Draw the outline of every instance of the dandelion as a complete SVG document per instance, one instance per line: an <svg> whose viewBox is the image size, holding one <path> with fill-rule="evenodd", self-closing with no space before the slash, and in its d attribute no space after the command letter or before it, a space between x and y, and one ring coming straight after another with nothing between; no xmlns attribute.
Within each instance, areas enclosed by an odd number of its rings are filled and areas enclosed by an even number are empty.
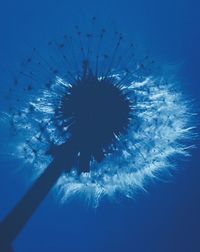
<svg viewBox="0 0 200 252"><path fill-rule="evenodd" d="M111 48L107 49L106 34L105 28L97 33L91 32L84 35L76 25L76 39L65 34L62 42L50 41L48 45L51 50L47 57L43 56L34 48L31 56L24 61L19 77L15 79L12 97L16 98L8 114L11 128L16 135L16 148L13 152L17 157L21 157L26 164L34 166L40 176L33 185L29 192L11 214L4 220L2 227L8 231L6 244L10 244L36 208L56 182L56 189L60 192L62 202L73 196L78 195L96 208L103 197L115 198L119 195L133 197L136 189L144 189L149 178L157 177L161 172L176 167L170 159L178 155L187 156L192 146L188 146L188 142L194 136L191 121L190 103L185 100L176 83L167 80L163 72L158 73L154 62L147 56L138 57L133 43L125 47L122 34L117 32L113 36ZM10 230L10 226L20 213L22 221Z"/></svg>

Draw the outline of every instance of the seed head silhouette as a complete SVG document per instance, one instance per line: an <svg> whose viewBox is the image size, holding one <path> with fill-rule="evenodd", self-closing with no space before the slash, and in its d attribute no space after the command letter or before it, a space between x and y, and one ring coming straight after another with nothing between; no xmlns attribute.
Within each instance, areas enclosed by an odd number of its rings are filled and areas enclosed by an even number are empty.
<svg viewBox="0 0 200 252"><path fill-rule="evenodd" d="M106 30L102 29L96 33L92 32L83 34L77 25L75 38L65 34L62 42L50 41L47 48L54 53L48 52L45 58L35 47L31 56L24 60L20 74L14 80L13 87L9 89L7 98L11 99L12 103L6 116L9 122L16 148L14 152L18 157L22 157L26 164L36 166L42 173L24 197L2 222L0 228L0 251L10 251L12 242L19 233L38 206L56 182L63 194L63 201L77 193L81 194L96 207L103 196L113 197L122 194L128 197L133 197L136 188L144 188L145 179L155 177L160 171L173 166L170 161L170 157L178 154L188 155L187 141L193 137L189 102L184 100L177 86L172 82L168 82L163 73L148 56L138 56L133 43L125 47L123 35L117 32L106 43ZM93 26L97 18L92 18Z"/></svg>
<svg viewBox="0 0 200 252"><path fill-rule="evenodd" d="M78 168L80 172L85 172L89 171L89 164L92 157L98 162L102 161L104 157L104 152L107 152L110 146L115 143L115 136L118 135L123 134L127 129L130 117L130 111L131 109L128 97L114 77L104 77L100 79L94 74L90 68L88 61L83 61L83 75L71 86L67 88L65 94L62 98L55 112L55 120L56 124L67 129L70 135L71 140L79 153L78 162ZM56 147L50 149L49 153L54 156L61 152L65 155L64 143L63 145Z"/></svg>

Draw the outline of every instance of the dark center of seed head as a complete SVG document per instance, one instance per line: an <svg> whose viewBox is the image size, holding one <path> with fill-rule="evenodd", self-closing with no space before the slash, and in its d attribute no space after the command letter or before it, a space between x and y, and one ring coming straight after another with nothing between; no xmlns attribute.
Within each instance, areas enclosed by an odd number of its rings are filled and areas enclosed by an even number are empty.
<svg viewBox="0 0 200 252"><path fill-rule="evenodd" d="M111 145L115 143L116 137L124 133L128 126L130 111L130 102L127 96L118 84L116 79L111 77L98 78L90 72L84 75L73 84L63 97L59 108L57 112L57 119L62 122L65 122L63 127L67 127L78 153L80 153L78 163L80 172L89 170L89 163L92 158L99 162L103 159L106 151L110 151Z"/></svg>

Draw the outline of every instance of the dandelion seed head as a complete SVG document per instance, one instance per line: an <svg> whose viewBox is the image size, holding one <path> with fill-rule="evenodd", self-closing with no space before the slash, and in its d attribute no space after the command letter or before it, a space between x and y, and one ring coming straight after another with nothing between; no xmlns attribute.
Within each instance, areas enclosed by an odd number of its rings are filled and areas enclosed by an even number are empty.
<svg viewBox="0 0 200 252"><path fill-rule="evenodd" d="M161 76L154 73L151 61L146 57L141 61L134 58L131 50L125 58L125 62L131 63L128 67L124 65L119 49L122 39L122 35L118 33L114 49L110 57L101 48L105 31L101 31L99 36L87 36L94 48L88 46L84 47L80 46L79 56L73 54L74 47L71 38L67 45L70 49L71 54L62 51L66 47L65 43L56 44L56 50L61 50L61 55L62 60L51 58L53 62L49 66L41 56L37 54L37 65L30 57L25 64L31 64L31 69L26 70L22 75L33 79L38 78L32 70L35 66L39 67L39 81L46 85L37 91L32 83L22 88L28 95L21 104L20 111L8 112L8 117L12 122L12 127L17 133L15 151L16 156L23 158L24 162L35 167L35 174L42 172L57 152L60 146L72 138L77 147L77 159L70 171L64 173L57 182L56 189L62 202L76 195L81 197L96 208L103 197L115 198L118 194L133 198L135 193L138 189L145 189L146 184L149 179L159 176L162 172L175 168L176 164L172 159L178 155L183 156L189 156L189 151L193 146L188 144L194 137L193 131L194 127L191 123L193 115L190 110L190 104L184 97L175 82L167 82L165 76ZM79 28L76 28L80 44L82 44ZM78 65L75 71L69 67L71 62L74 66ZM55 61L59 62L58 68ZM16 97L15 103L20 97Z"/></svg>

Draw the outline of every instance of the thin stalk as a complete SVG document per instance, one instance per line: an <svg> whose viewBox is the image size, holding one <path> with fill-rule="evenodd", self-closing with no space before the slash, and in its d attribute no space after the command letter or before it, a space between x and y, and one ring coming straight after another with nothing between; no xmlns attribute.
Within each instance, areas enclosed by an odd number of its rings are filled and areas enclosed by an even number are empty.
<svg viewBox="0 0 200 252"><path fill-rule="evenodd" d="M76 153L72 144L70 143L65 143L60 147L58 152L55 155L54 159L45 170L33 184L26 194L24 196L18 203L4 219L0 225L0 252L5 252L12 251L11 248L12 243L18 235L22 230L26 224L40 204L45 198L53 186L54 186L58 179L65 170L70 170L75 157Z"/></svg>

